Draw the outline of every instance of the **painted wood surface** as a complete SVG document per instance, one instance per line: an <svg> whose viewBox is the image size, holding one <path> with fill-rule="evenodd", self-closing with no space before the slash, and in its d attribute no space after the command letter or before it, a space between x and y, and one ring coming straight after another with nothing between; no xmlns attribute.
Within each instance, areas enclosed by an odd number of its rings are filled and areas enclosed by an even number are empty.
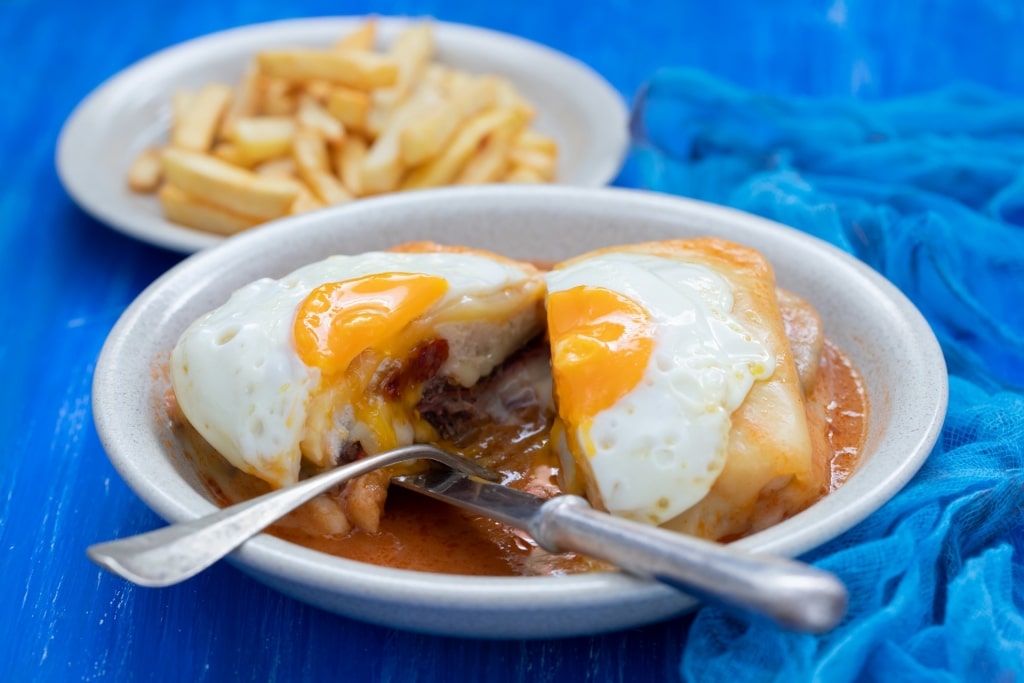
<svg viewBox="0 0 1024 683"><path fill-rule="evenodd" d="M60 187L53 162L57 133L77 102L106 78L156 50L214 30L278 18L366 13L424 15L512 32L567 52L597 69L630 101L646 77L663 65L694 65L743 85L780 93L884 95L933 87L952 74L1014 92L1024 91L1024 51L1000 52L986 37L998 25L1021 18L1013 3L983 3L961 27L960 44L974 47L959 54L937 53L927 35L949 34L962 18L951 3L848 3L842 2L734 3L538 0L481 3L463 0L358 2L241 0L164 2L0 0L0 401L0 680L21 681L267 681L676 681L688 618L619 633L552 641L480 641L432 637L373 626L331 615L286 598L223 564L176 588L141 589L100 571L83 554L87 544L154 528L163 523L122 482L107 460L92 424L89 389L96 356L109 329L131 299L182 256L123 237L79 211ZM924 60L950 60L949 68L919 69Z"/></svg>

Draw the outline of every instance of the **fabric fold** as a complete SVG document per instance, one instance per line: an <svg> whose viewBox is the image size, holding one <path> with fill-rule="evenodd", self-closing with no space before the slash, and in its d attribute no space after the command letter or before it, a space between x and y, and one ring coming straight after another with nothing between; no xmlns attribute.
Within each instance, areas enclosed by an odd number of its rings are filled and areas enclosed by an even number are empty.
<svg viewBox="0 0 1024 683"><path fill-rule="evenodd" d="M632 122L634 148L622 180L629 184L732 206L803 230L856 255L896 284L921 309L942 344L951 378L949 410L940 442L916 477L896 497L855 528L805 557L842 577L851 591L851 611L839 629L820 637L788 633L711 607L701 609L691 626L680 669L686 680L1011 680L1024 674L1024 305L1024 102L972 85L954 85L936 91L884 102L768 96L743 90L699 71L676 69L656 73L638 98Z"/></svg>

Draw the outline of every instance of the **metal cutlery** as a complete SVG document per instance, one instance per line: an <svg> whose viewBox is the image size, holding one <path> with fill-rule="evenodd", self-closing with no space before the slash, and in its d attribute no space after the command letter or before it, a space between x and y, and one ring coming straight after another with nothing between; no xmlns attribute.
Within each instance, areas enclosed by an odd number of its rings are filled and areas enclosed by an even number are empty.
<svg viewBox="0 0 1024 683"><path fill-rule="evenodd" d="M788 629L820 633L833 629L847 612L847 589L835 575L794 560L754 554L724 545L622 519L596 510L579 496L563 495L547 500L497 483L498 475L461 456L428 445L415 445L367 457L303 481L188 522L179 523L136 536L90 546L87 555L99 565L139 585L155 587L177 584L205 569L287 513L331 487L384 466L424 457L447 465L422 474L394 477L394 483L527 531L541 547L552 552L577 552L612 563L631 574L659 581L702 600L761 615Z"/></svg>

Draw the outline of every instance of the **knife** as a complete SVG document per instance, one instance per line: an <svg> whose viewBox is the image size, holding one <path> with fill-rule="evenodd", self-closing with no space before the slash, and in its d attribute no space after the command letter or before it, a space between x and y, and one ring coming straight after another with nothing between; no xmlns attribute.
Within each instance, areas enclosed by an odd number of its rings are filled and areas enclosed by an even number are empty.
<svg viewBox="0 0 1024 683"><path fill-rule="evenodd" d="M712 602L731 609L764 616L786 629L823 634L836 626L846 613L848 598L846 587L835 575L794 560L754 554L739 549L620 518L594 509L580 496L562 495L546 499L499 484L491 483L442 466L422 474L396 477L391 482L528 532L542 548L551 552L577 552L612 563L635 576L656 580L706 602Z"/></svg>

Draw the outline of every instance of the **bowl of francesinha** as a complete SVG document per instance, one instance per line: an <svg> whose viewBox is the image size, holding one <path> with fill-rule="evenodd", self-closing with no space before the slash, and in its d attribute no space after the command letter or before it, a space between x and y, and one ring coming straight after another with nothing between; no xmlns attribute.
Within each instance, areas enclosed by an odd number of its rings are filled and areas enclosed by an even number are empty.
<svg viewBox="0 0 1024 683"><path fill-rule="evenodd" d="M378 199L273 223L186 259L144 291L114 328L97 364L93 409L102 442L117 470L150 507L167 521L185 521L380 451L422 441L458 451L501 473L503 483L546 497L575 493L612 515L765 553L798 556L847 530L895 494L917 470L935 442L945 411L946 375L941 352L925 320L899 291L870 268L815 238L763 219L700 202L620 189L496 187L430 191ZM363 476L318 497L247 543L229 558L238 568L289 595L338 613L386 625L443 634L491 637L548 637L600 632L659 620L691 609L696 601L581 555L546 553L524 533L387 484L418 465L402 465Z"/></svg>

